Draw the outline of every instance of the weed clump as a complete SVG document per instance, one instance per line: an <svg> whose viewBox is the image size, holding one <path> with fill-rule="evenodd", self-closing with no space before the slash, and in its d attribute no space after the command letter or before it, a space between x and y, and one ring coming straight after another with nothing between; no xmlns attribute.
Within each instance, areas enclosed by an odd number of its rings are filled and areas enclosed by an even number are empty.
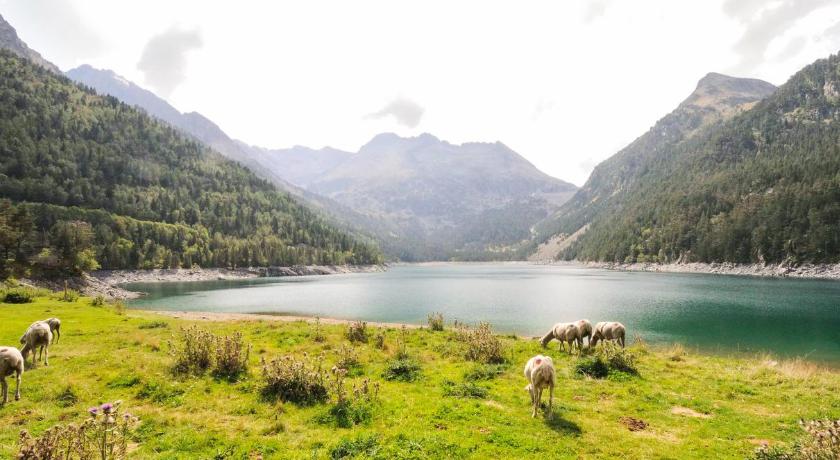
<svg viewBox="0 0 840 460"><path fill-rule="evenodd" d="M105 297L101 295L98 295L91 299L91 306L96 307L103 307L105 304Z"/></svg>
<svg viewBox="0 0 840 460"><path fill-rule="evenodd" d="M504 373L506 366L501 364L477 364L465 373L464 378L466 380L476 381L481 380L491 380Z"/></svg>
<svg viewBox="0 0 840 460"><path fill-rule="evenodd" d="M352 388L348 391L345 379L348 371L334 366L331 371L332 376L329 380L330 391L336 401L327 412L318 418L319 423L329 423L341 428L349 428L353 426L368 423L372 418L373 406L378 400L379 385L375 382L372 386L369 379L364 379L358 387L354 383Z"/></svg>
<svg viewBox="0 0 840 460"><path fill-rule="evenodd" d="M284 402L290 402L300 405L310 405L327 401L328 397L327 376L322 364L324 360L322 354L312 360L306 353L299 359L289 355L269 361L262 360L262 373L264 384L262 391L263 397L271 400L278 399Z"/></svg>
<svg viewBox="0 0 840 460"><path fill-rule="evenodd" d="M316 317L314 328L312 335L312 340L317 343L322 343L326 341L326 337L322 331L321 326L320 317Z"/></svg>
<svg viewBox="0 0 840 460"><path fill-rule="evenodd" d="M383 373L383 377L388 380L392 380L407 382L411 382L417 379L420 374L421 367L418 361L408 353L406 341L407 330L404 325L400 330L400 335L397 342L397 348L393 357L387 362L386 367Z"/></svg>
<svg viewBox="0 0 840 460"><path fill-rule="evenodd" d="M65 302L73 302L77 301L80 296L79 292L75 290L66 288L56 296L57 300Z"/></svg>
<svg viewBox="0 0 840 460"><path fill-rule="evenodd" d="M473 361L488 364L500 364L506 362L504 345L498 337L494 335L490 324L486 322L481 322L474 330L465 325L461 325L458 330L457 335L458 339L466 344L466 348L465 359Z"/></svg>
<svg viewBox="0 0 840 460"><path fill-rule="evenodd" d="M175 357L174 372L181 374L189 373L200 375L211 369L213 375L217 377L232 379L247 371L247 363L251 346L244 344L241 332L236 332L230 336L218 336L195 326L182 328L180 340L177 345L170 342L170 353Z"/></svg>
<svg viewBox="0 0 840 460"><path fill-rule="evenodd" d="M335 446L330 449L330 459L337 460L346 458L367 457L371 457L376 455L379 449L379 440L376 434L360 435L353 439L344 438L338 442Z"/></svg>
<svg viewBox="0 0 840 460"><path fill-rule="evenodd" d="M127 458L129 440L134 436L134 431L140 419L128 413L118 414L121 400L89 409L90 418L78 425L55 426L47 430L39 437L34 437L24 430L20 434L18 451L15 458L19 460L64 459L77 459L84 460L97 458L113 460L119 460Z"/></svg>
<svg viewBox="0 0 840 460"><path fill-rule="evenodd" d="M368 341L367 323L362 321L357 321L350 323L347 329L346 334L347 339L352 342L356 342L367 343Z"/></svg>
<svg viewBox="0 0 840 460"><path fill-rule="evenodd" d="M753 458L757 460L826 460L840 458L840 420L818 420L808 421L800 420L800 426L807 434L804 438L797 442L791 448L785 448L776 446L772 447L765 445L760 447L756 450Z"/></svg>
<svg viewBox="0 0 840 460"><path fill-rule="evenodd" d="M380 329L376 334L374 337L374 345L376 349L382 350L386 349L385 340L385 331Z"/></svg>
<svg viewBox="0 0 840 460"><path fill-rule="evenodd" d="M358 353L354 347L342 344L338 350L336 350L338 357L336 364L337 368L342 369L352 374L359 373L361 370L361 362L360 364Z"/></svg>
<svg viewBox="0 0 840 460"><path fill-rule="evenodd" d="M3 302L13 304L19 304L30 303L34 301L36 297L36 292L34 289L23 287L18 287L5 290L3 297Z"/></svg>
<svg viewBox="0 0 840 460"><path fill-rule="evenodd" d="M168 323L164 321L160 320L156 320L154 321L148 321L143 323L138 326L139 329L149 329L166 328L168 327Z"/></svg>
<svg viewBox="0 0 840 460"><path fill-rule="evenodd" d="M444 318L442 313L437 312L435 313L430 313L427 318L428 324L432 331L444 331Z"/></svg>
<svg viewBox="0 0 840 460"><path fill-rule="evenodd" d="M575 369L578 374L585 375L595 378L604 378L616 372L628 375L638 375L638 371L635 364L636 358L635 354L629 350L611 343L604 343L604 345L596 350L592 355L580 358L575 365Z"/></svg>
<svg viewBox="0 0 840 460"><path fill-rule="evenodd" d="M483 399L487 397L488 393L488 388L481 386L469 381L458 383L448 380L443 381L443 392L445 396Z"/></svg>

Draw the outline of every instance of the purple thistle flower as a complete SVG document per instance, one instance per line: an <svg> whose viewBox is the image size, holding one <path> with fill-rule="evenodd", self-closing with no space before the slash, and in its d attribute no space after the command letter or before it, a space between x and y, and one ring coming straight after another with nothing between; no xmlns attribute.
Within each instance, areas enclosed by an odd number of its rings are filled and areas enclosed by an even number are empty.
<svg viewBox="0 0 840 460"><path fill-rule="evenodd" d="M112 411L113 407L114 406L110 403L104 403L106 404L102 404L100 408L104 413L108 414Z"/></svg>
<svg viewBox="0 0 840 460"><path fill-rule="evenodd" d="M89 413L94 416L97 415L99 409L96 407L92 407L88 409L88 411Z"/></svg>

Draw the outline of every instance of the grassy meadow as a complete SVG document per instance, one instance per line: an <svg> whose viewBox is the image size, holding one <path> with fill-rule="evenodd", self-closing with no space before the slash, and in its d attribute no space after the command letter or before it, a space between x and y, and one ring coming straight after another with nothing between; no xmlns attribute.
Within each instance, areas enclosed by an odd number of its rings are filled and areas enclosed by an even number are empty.
<svg viewBox="0 0 840 460"><path fill-rule="evenodd" d="M27 370L23 377L22 399L0 406L0 458L13 457L21 429L37 435L55 424L77 423L87 418L87 407L122 399L124 408L142 419L132 437L131 458L474 458L749 458L760 442L788 445L802 436L799 419L840 418L840 373L801 362L768 363L769 357L725 357L700 355L676 349L647 348L642 342L631 346L639 375L612 371L602 380L582 376L574 370L579 358L558 351L554 342L547 351L554 359L558 374L553 415L532 418L522 368L528 358L542 351L537 340L500 336L508 364L481 365L465 359L466 347L452 330L385 329L382 350L371 340L353 345L358 362L347 375L347 387L366 378L379 387L358 424L343 429L329 416L333 401L304 406L264 397L260 360L290 355L322 359L329 370L340 358L338 350L349 345L345 325L321 325L300 321L200 321L200 327L224 336L239 331L251 346L248 372L236 379L174 374L169 342L176 341L182 327L197 323L141 312L93 305L89 297L67 302L41 297L31 304L0 304L0 345L18 346L18 339L31 322L54 316L62 318L61 340L50 348L50 365ZM421 367L414 381L386 380L383 376L394 353L402 348ZM379 330L368 325L370 337Z"/></svg>

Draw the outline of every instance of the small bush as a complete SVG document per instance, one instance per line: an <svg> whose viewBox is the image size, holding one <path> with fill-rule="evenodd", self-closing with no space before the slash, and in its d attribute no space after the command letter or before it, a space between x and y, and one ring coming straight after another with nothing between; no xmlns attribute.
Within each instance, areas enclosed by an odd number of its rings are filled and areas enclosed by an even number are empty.
<svg viewBox="0 0 840 460"><path fill-rule="evenodd" d="M78 300L80 296L79 292L72 289L65 289L59 293L57 297L57 300L65 302L74 302Z"/></svg>
<svg viewBox="0 0 840 460"><path fill-rule="evenodd" d="M599 356L588 356L579 359L575 366L575 371L579 374L588 376L599 379L608 377L609 371L609 365Z"/></svg>
<svg viewBox="0 0 840 460"><path fill-rule="evenodd" d="M488 393L488 389L469 381L460 383L456 383L446 379L443 383L443 391L445 396L461 397L466 398L474 398L483 399L487 397Z"/></svg>
<svg viewBox="0 0 840 460"><path fill-rule="evenodd" d="M321 343L326 341L326 337L323 333L321 327L320 318L316 317L314 329L312 336L313 341L317 343Z"/></svg>
<svg viewBox="0 0 840 460"><path fill-rule="evenodd" d="M230 336L218 336L195 326L182 328L180 342L176 345L170 341L170 352L175 358L173 369L176 373L189 373L200 375L210 369L215 377L233 379L247 371L247 364L251 347L245 344L241 332L236 332Z"/></svg>
<svg viewBox="0 0 840 460"><path fill-rule="evenodd" d="M105 300L104 296L100 295L96 295L91 301L91 306L97 307L101 307L105 305Z"/></svg>
<svg viewBox="0 0 840 460"><path fill-rule="evenodd" d="M804 421L800 420L800 425L806 433L805 437L789 448L762 446L755 450L754 458L758 460L827 460L840 458L840 420L824 420Z"/></svg>
<svg viewBox="0 0 840 460"><path fill-rule="evenodd" d="M34 301L36 297L36 292L34 289L23 287L19 287L6 290L3 299L4 303L17 304L30 303Z"/></svg>
<svg viewBox="0 0 840 460"><path fill-rule="evenodd" d="M610 343L604 343L604 346L598 348L592 355L581 357L576 363L575 368L577 373L595 378L605 378L616 373L621 373L626 375L614 375L616 380L623 380L629 375L638 375L638 371L635 364L635 356L632 351Z"/></svg>
<svg viewBox="0 0 840 460"><path fill-rule="evenodd" d="M444 331L444 318L442 313L437 312L435 313L430 313L428 316L428 325L432 331Z"/></svg>
<svg viewBox="0 0 840 460"><path fill-rule="evenodd" d="M140 329L149 329L166 328L168 327L168 323L164 321L160 320L156 320L154 321L149 321L142 323L137 327Z"/></svg>
<svg viewBox="0 0 840 460"><path fill-rule="evenodd" d="M385 334L384 330L379 329L374 337L374 345L377 349L382 350L386 349L385 340Z"/></svg>
<svg viewBox="0 0 840 460"><path fill-rule="evenodd" d="M139 376L132 374L124 374L115 378L106 384L108 388L127 388L135 386L141 382L141 380Z"/></svg>
<svg viewBox="0 0 840 460"><path fill-rule="evenodd" d="M112 307L117 315L124 315L126 311L126 309L125 305L123 301L119 299L115 299L111 304Z"/></svg>
<svg viewBox="0 0 840 460"><path fill-rule="evenodd" d="M59 393L56 397L57 404L61 407L69 407L74 405L78 402L79 398L75 391L71 385L67 385L62 392Z"/></svg>
<svg viewBox="0 0 840 460"><path fill-rule="evenodd" d="M668 353L668 358L672 361L682 361L686 355L686 351L682 344L676 343L671 347Z"/></svg>
<svg viewBox="0 0 840 460"><path fill-rule="evenodd" d="M358 353L354 347L343 344L336 351L338 358L336 365L338 368L343 369L349 372L354 373L361 370Z"/></svg>
<svg viewBox="0 0 840 460"><path fill-rule="evenodd" d="M360 435L353 439L344 438L337 443L334 447L330 449L330 458L334 460L358 457L370 457L375 456L379 448L379 440L376 434Z"/></svg>
<svg viewBox="0 0 840 460"><path fill-rule="evenodd" d="M396 357L388 361L385 371L383 373L383 377L388 380L396 381L411 382L415 380L419 377L421 368L420 364L413 358L407 356L403 357Z"/></svg>
<svg viewBox="0 0 840 460"><path fill-rule="evenodd" d="M18 452L15 458L19 460L63 459L90 459L99 458L113 460L127 459L129 439L133 438L138 419L129 413L117 414L121 403L118 401L89 409L91 416L83 423L64 426L57 425L45 431L41 436L34 438L25 430L20 433Z"/></svg>
<svg viewBox="0 0 840 460"><path fill-rule="evenodd" d="M487 364L500 364L506 361L504 354L505 351L504 346L500 339L492 333L492 329L489 323L485 322L481 322L477 328L471 329L465 325L460 327L456 336L468 346L464 357L469 360Z"/></svg>
<svg viewBox="0 0 840 460"><path fill-rule="evenodd" d="M368 341L367 327L367 323L362 321L356 321L349 324L346 333L346 338L352 342L356 342L367 343Z"/></svg>
<svg viewBox="0 0 840 460"><path fill-rule="evenodd" d="M264 383L262 391L263 397L271 400L278 399L284 402L290 402L300 405L309 405L324 402L328 399L328 392L326 383L327 379L326 373L322 366L324 360L323 354L313 360L304 354L303 358L299 359L289 356L269 361L262 360L262 372Z"/></svg>
<svg viewBox="0 0 840 460"><path fill-rule="evenodd" d="M326 413L318 418L319 423L328 423L343 428L349 428L356 425L368 423L372 418L373 405L378 399L379 384L370 385L370 379L364 379L358 387L354 384L351 390L347 391L345 379L347 372L334 366L331 372L329 388L335 402Z"/></svg>
<svg viewBox="0 0 840 460"><path fill-rule="evenodd" d="M506 365L496 364L477 364L464 374L464 380L491 380L504 373L506 369Z"/></svg>

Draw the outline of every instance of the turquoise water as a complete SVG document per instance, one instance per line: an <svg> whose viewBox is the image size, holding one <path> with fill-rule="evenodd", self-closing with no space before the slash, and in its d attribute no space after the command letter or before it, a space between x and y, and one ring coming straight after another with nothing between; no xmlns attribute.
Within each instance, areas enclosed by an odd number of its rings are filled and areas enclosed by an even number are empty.
<svg viewBox="0 0 840 460"><path fill-rule="evenodd" d="M490 321L497 330L527 335L541 335L555 322L587 318L593 321L622 321L631 337L638 334L651 343L678 342L710 352L746 352L767 351L783 356L805 356L815 360L840 362L840 281L777 279L711 275L618 272L574 267L518 264L425 264L395 266L382 273L178 283L133 283L127 288L147 292L149 296L130 302L132 308L224 312L276 313L388 322L423 323L430 312L442 311L448 321L456 319L467 322Z"/></svg>

